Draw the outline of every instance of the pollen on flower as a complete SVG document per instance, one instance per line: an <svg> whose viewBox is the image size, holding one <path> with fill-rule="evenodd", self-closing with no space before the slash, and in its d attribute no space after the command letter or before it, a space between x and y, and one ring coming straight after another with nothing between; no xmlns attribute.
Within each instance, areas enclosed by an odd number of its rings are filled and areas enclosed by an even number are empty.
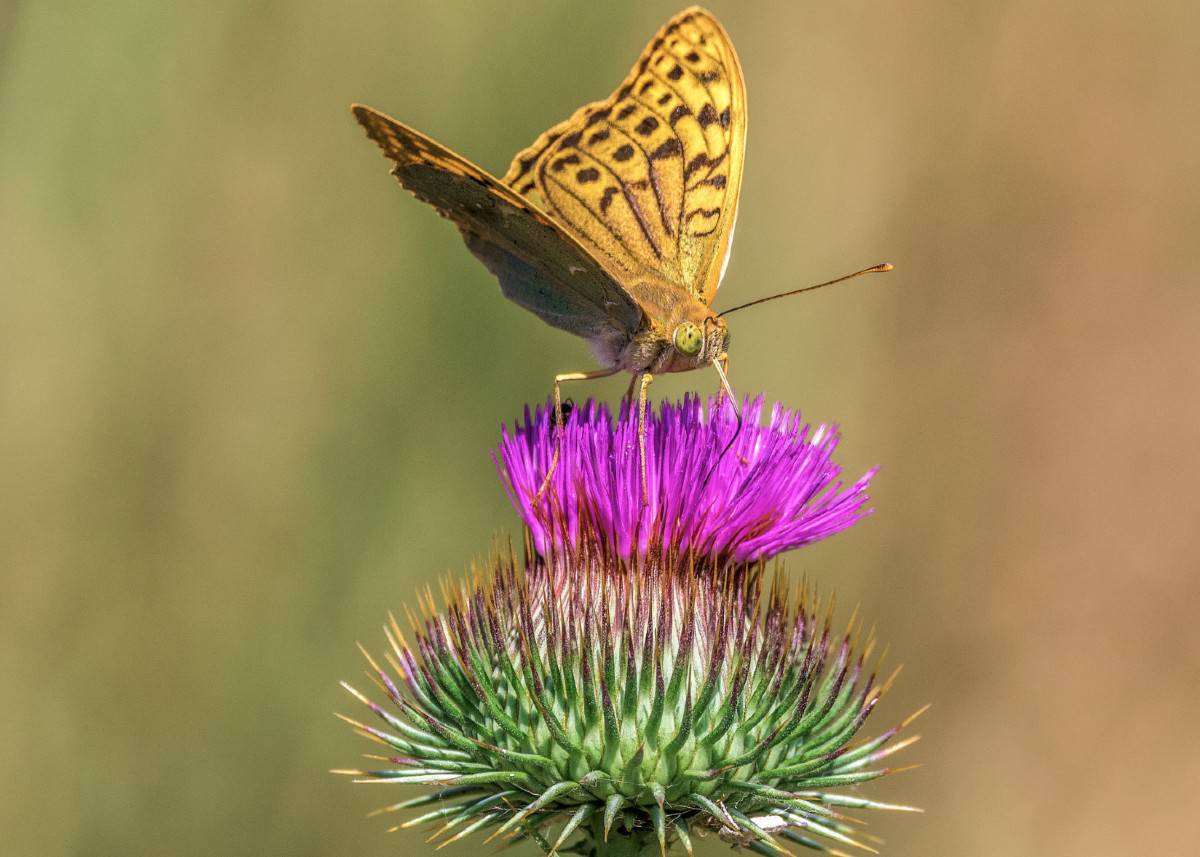
<svg viewBox="0 0 1200 857"><path fill-rule="evenodd" d="M879 678L872 637L856 618L838 630L831 610L810 589L756 563L733 563L657 545L643 557L622 557L591 536L540 555L527 539L524 560L501 550L467 579L443 587L443 607L426 594L407 638L394 618L384 631L390 650L383 660L367 655L371 679L387 705L345 685L381 722L376 726L346 717L359 733L383 747L370 769L343 771L361 781L428 786L436 789L385 807L382 812L430 807L403 824L441 823L434 836L442 845L484 830L493 838L536 840L548 853L571 847L590 854L615 831L665 852L676 842L691 851L691 834L706 828L735 844L780 853L783 839L826 851L860 842L843 808L908 810L842 791L890 772L881 762L917 739L894 740L912 717L868 739L857 736L892 681Z"/></svg>
<svg viewBox="0 0 1200 857"><path fill-rule="evenodd" d="M664 403L646 419L646 504L643 500L637 430L637 409L624 405L615 421L606 406L592 401L574 408L565 426L559 462L545 496L536 501L557 442L551 405L526 414L511 432L504 427L494 456L509 496L541 551L580 540L582 519L597 529L597 535L622 556L644 555L653 542L702 555L744 561L761 560L839 533L870 513L868 488L874 469L849 484L840 478L842 470L832 457L840 438L834 426L805 424L798 413L775 404L765 425L761 423L763 399L746 400L741 407L741 430L731 404L704 406L698 397L688 397L680 404Z"/></svg>

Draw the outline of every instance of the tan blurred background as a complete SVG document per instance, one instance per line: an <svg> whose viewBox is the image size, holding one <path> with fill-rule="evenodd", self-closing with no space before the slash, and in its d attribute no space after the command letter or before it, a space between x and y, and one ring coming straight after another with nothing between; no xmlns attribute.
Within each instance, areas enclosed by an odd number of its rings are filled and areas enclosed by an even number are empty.
<svg viewBox="0 0 1200 857"><path fill-rule="evenodd" d="M500 422L547 393L553 372L592 366L583 346L506 303L450 227L398 189L346 109L356 99L393 113L496 171L542 130L613 87L676 3L154 3L9 3L0 6L0 807L0 852L15 855L305 855L421 853L420 833L391 834L365 811L401 793L353 786L326 773L368 748L330 715L355 709L335 682L362 674L355 639L377 645L381 621L422 583L462 566L513 520L487 454ZM879 723L933 701L910 759L924 765L872 791L927 807L927 815L876 820L889 855L1189 854L1200 834L1200 747L1193 720L1200 695L1199 406L1200 8L1193 2L751 4L713 1L746 66L752 130L736 249L719 306L891 260L896 274L733 318L734 382L842 424L848 469L882 463L872 520L789 561L870 615L906 670ZM713 382L698 375L661 382L663 396ZM615 400L624 380L592 389Z"/></svg>

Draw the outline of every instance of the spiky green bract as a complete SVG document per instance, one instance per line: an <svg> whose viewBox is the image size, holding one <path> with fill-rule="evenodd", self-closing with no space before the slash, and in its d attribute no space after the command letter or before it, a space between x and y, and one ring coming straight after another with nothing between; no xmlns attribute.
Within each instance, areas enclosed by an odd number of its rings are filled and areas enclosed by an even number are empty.
<svg viewBox="0 0 1200 857"><path fill-rule="evenodd" d="M653 551L644 559L621 559L593 542L544 558L527 549L524 563L501 553L469 580L447 587L442 611L428 595L409 643L394 620L385 630L390 646L386 669L370 656L371 676L390 704L386 707L346 686L383 721L379 728L351 721L361 733L388 748L375 769L348 772L363 780L435 787L424 795L384 808L432 807L403 825L438 822L433 838L444 844L485 829L494 837L529 838L548 851L634 854L644 846L665 852L677 843L690 852L692 837L706 827L734 843L769 852L783 851L786 839L823 851L858 842L842 807L900 809L838 791L889 773L879 762L915 739L892 742L904 723L867 740L855 737L886 690L866 663L872 648L853 619L845 632L834 632L831 615L807 589L789 589L785 579L754 565L704 566L692 557Z"/></svg>

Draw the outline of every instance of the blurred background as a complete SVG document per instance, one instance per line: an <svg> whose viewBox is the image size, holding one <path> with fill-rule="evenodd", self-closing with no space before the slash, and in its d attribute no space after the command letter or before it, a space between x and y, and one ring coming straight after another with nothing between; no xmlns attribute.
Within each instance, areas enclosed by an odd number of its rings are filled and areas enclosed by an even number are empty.
<svg viewBox="0 0 1200 857"><path fill-rule="evenodd" d="M421 832L389 833L365 812L392 797L327 774L371 748L331 715L356 709L336 681L362 676L355 640L379 646L383 619L422 586L485 551L494 533L516 524L487 455L500 425L548 394L554 372L593 367L584 345L507 303L451 227L398 188L347 110L359 100L398 116L496 172L545 128L612 90L676 3L436 3L8 3L0 5L0 753L4 854L312 855L421 853ZM878 784L871 793L927 807L927 815L872 819L889 855L1183 854L1199 835L1200 748L1192 722L1200 691L1198 480L1200 476L1200 308L1195 255L1200 219L1200 8L1193 2L1067 2L753 4L712 1L746 67L751 131L737 242L718 307L891 260L897 272L733 318L733 382L842 425L841 460L853 475L878 462L874 518L787 561L871 617L905 670L879 721L934 703L906 760L924 767ZM678 397L711 377L662 378L655 393ZM589 388L615 402L625 379Z"/></svg>

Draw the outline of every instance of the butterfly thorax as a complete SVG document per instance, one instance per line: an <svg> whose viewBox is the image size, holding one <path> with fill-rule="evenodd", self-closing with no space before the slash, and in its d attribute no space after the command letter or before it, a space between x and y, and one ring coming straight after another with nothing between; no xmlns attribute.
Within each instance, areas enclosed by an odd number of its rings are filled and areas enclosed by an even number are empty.
<svg viewBox="0 0 1200 857"><path fill-rule="evenodd" d="M629 287L630 292L644 309L643 325L624 342L614 343L607 348L597 348L598 356L605 363L632 373L649 372L656 374L687 371L707 365L726 354L729 336L725 322L716 316L708 306L679 288L653 282L640 282Z"/></svg>

